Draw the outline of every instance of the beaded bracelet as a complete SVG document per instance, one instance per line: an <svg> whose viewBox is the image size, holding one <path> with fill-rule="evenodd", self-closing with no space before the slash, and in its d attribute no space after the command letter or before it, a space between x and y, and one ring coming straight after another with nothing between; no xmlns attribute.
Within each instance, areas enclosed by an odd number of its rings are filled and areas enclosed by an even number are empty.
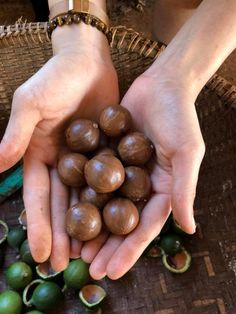
<svg viewBox="0 0 236 314"><path fill-rule="evenodd" d="M57 16L50 20L48 26L48 33L50 38L52 33L56 28L58 26L60 27L64 25L69 25L74 24L72 23L78 24L81 22L86 23L84 24L90 25L96 28L104 34L107 38L110 44L112 36L108 26L101 20L97 17L88 13L80 12L67 12L69 13L64 13Z"/></svg>

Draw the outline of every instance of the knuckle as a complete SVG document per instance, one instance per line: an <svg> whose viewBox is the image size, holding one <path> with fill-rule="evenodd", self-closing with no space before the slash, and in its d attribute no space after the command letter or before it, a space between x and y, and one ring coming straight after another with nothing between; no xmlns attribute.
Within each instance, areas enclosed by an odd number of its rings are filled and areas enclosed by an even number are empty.
<svg viewBox="0 0 236 314"><path fill-rule="evenodd" d="M188 158L195 159L202 159L205 153L205 145L204 141L200 138L186 145L185 146L182 150L182 153L190 157Z"/></svg>
<svg viewBox="0 0 236 314"><path fill-rule="evenodd" d="M7 157L6 163L13 163L19 160L22 156L24 151L20 144L17 140L18 139L13 139L10 141L5 137L3 139L1 144L5 146L5 151L7 152L7 156L5 156L5 158Z"/></svg>
<svg viewBox="0 0 236 314"><path fill-rule="evenodd" d="M33 89L31 88L26 88L22 85L23 86L18 87L14 93L13 98L13 106L14 104L14 103L21 106L26 106L30 105L31 107L34 103L35 105L35 99L38 99L36 98L35 97L35 93Z"/></svg>

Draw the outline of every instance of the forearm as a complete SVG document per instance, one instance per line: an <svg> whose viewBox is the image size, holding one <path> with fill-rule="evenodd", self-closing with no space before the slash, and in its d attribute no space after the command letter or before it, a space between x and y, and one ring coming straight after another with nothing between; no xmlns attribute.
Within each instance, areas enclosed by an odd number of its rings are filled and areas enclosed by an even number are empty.
<svg viewBox="0 0 236 314"><path fill-rule="evenodd" d="M194 14L184 25L172 40L166 49L149 70L153 76L160 67L169 73L173 73L178 79L183 78L188 87L197 95L205 84L216 71L227 57L236 47L236 0L204 0Z"/></svg>
<svg viewBox="0 0 236 314"><path fill-rule="evenodd" d="M177 33L179 30L185 23L194 13L196 9L202 1L200 0L156 0L153 11L152 30L154 38L166 44L168 44L171 40Z"/></svg>
<svg viewBox="0 0 236 314"><path fill-rule="evenodd" d="M58 27L53 31L52 36L52 43L54 54L58 53L58 52L62 53L68 51L68 50L76 52L82 50L86 52L87 47L94 49L94 55L97 52L107 53L109 49L107 48L109 47L107 39L104 34L96 29L97 28L90 26L92 25L87 25L82 22L78 24L65 25L62 27ZM97 0L92 2L100 9L106 12L106 0ZM62 0L48 0L49 10L56 4Z"/></svg>

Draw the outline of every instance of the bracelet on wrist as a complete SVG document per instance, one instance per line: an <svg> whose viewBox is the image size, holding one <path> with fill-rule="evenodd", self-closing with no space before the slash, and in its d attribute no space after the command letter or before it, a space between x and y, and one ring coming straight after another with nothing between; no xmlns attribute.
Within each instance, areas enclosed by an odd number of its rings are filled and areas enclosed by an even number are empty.
<svg viewBox="0 0 236 314"><path fill-rule="evenodd" d="M96 28L104 34L107 38L110 44L111 38L111 33L109 29L108 22L108 18L105 12L99 8L93 3L87 0L63 0L56 5L51 8L49 24L48 25L48 32L50 37L52 33L58 26L60 27L65 25L78 24L82 22L88 25L90 25ZM63 10L67 10L66 12Z"/></svg>

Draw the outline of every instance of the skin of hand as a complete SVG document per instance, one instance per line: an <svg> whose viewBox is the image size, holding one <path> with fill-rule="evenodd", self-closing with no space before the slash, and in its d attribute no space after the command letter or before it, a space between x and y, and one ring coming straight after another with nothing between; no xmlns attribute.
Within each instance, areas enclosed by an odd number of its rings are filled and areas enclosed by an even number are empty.
<svg viewBox="0 0 236 314"><path fill-rule="evenodd" d="M148 73L143 73L132 85L122 101L122 105L131 112L136 128L147 135L154 144L156 151L155 163L150 174L154 193L142 212L139 225L132 233L124 237L111 235L103 246L100 241L91 247L91 242L84 245L82 249L81 255L84 260L92 263L90 267L90 272L93 278L100 279L106 275L112 279L117 279L127 272L137 260L150 242L157 236L172 210L176 220L182 224L188 233L193 233L195 229L195 223L193 217L193 205L199 169L205 150L204 143L202 137L194 104L195 99L188 91L177 82L173 82L162 75L153 76ZM102 249L97 253L98 248Z"/></svg>
<svg viewBox="0 0 236 314"><path fill-rule="evenodd" d="M69 255L75 257L80 255L81 244L74 240L70 242L65 230L65 215L70 203L76 202L76 198L72 195L70 200L69 191L60 181L56 169L56 165L59 151L63 150L65 144L64 131L69 122L77 118L89 118L96 120L100 112L106 105L118 103L118 86L116 73L111 60L109 46L104 35L90 26L80 24L80 27L71 25L56 29L53 39L54 56L32 77L16 90L13 98L11 116L5 134L0 145L0 171L4 171L13 165L24 155L24 202L27 213L28 229L28 237L33 257L38 262L44 262L50 257L52 267L57 271L65 269L69 260Z"/></svg>
<svg viewBox="0 0 236 314"><path fill-rule="evenodd" d="M125 237L111 235L108 239L105 233L96 239L84 245L81 252L82 258L91 264L90 271L93 278L100 279L107 275L110 279L117 279L124 275L135 263L147 246L160 231L170 212L173 211L174 218L186 232L192 233L196 230L193 215L193 205L200 165L205 152L205 148L194 104L197 97L202 88L236 46L236 2L232 0L205 0L172 40L165 50L152 66L133 83L121 103L125 107L130 110L137 128L146 134L152 141L155 147L157 158L151 174L151 178L154 190L154 194L142 212L139 225L132 233Z"/></svg>

